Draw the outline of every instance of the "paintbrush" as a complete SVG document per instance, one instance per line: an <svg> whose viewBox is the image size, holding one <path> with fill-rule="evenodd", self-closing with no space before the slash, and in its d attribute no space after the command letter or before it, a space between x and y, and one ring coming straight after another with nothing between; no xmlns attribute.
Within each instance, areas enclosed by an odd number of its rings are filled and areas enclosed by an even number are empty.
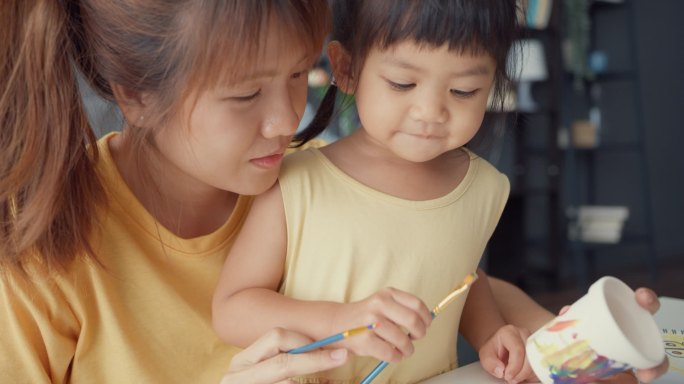
<svg viewBox="0 0 684 384"><path fill-rule="evenodd" d="M438 305L434 307L431 313L433 319L460 294L468 289L478 277L477 273L474 272L467 275L462 282L443 299ZM361 382L360 384L370 384L374 378L378 376L389 363L386 361L381 361Z"/></svg>
<svg viewBox="0 0 684 384"><path fill-rule="evenodd" d="M374 323L369 325L361 327L350 329L327 337L313 342L304 346L292 349L287 353L293 354L297 354L306 352L323 347L324 346L335 342L341 340L357 335L366 331L376 329L379 323Z"/></svg>

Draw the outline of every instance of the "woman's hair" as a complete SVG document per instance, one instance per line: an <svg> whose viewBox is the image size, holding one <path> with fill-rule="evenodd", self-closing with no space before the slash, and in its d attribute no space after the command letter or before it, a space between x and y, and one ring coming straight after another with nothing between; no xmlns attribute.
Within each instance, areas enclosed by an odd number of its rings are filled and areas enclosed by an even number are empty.
<svg viewBox="0 0 684 384"><path fill-rule="evenodd" d="M95 136L88 122L77 84L79 75L103 98L113 101L112 84L117 84L126 90L153 95L150 107L154 116L145 116L145 126L160 127L177 116L181 105L200 91L211 87L219 81L229 81L246 70L260 53L262 35L271 20L284 28L288 39L306 44L312 54L317 55L328 31L329 11L327 2L320 0L29 0L3 0L0 4L0 204L0 266L25 269L27 258L37 256L49 268L64 269L75 257L95 255L89 240L96 226L95 218L98 210L106 206L106 195L95 169L98 154ZM135 156L153 145L154 129L141 129L128 121Z"/></svg>
<svg viewBox="0 0 684 384"><path fill-rule="evenodd" d="M470 54L488 54L495 60L496 68L491 103L493 109L503 110L504 96L510 84L507 72L509 51L519 32L516 0L332 0L333 26L331 40L337 40L349 52L351 59L349 73L357 78L371 49L387 49L397 43L409 40L432 47L439 47L445 44L453 51ZM337 90L336 85L330 85L315 116L309 125L294 138L299 147L322 132L328 125L333 114Z"/></svg>

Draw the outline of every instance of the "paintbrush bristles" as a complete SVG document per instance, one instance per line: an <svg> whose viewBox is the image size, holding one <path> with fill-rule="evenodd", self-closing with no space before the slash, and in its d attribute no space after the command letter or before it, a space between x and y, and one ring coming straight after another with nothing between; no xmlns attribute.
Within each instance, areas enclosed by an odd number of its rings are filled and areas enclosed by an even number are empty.
<svg viewBox="0 0 684 384"><path fill-rule="evenodd" d="M479 276L474 272L467 275L459 286L458 286L447 296L432 310L433 314L436 315L440 312L450 303L461 293L467 289Z"/></svg>

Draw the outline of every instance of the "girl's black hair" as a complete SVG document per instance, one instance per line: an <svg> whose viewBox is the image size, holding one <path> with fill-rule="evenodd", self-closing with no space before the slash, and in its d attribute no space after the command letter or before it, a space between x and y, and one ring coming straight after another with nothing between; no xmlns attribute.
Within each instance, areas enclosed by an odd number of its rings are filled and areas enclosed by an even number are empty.
<svg viewBox="0 0 684 384"><path fill-rule="evenodd" d="M491 107L495 110L503 110L504 97L510 83L508 73L511 69L508 54L519 32L516 0L332 0L333 26L331 40L337 40L349 52L351 59L349 73L358 78L364 62L370 50L374 48L386 49L399 42L412 40L419 44L436 47L448 44L449 48L458 52L477 54L487 53L494 58L496 65ZM329 125L335 106L337 87L333 84L328 89L311 123L295 137L295 146L300 146L317 136Z"/></svg>

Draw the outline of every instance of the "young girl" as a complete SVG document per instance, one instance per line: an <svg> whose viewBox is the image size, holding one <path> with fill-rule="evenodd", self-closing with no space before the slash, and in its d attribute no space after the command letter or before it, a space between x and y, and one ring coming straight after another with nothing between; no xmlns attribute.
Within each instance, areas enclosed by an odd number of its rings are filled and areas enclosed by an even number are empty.
<svg viewBox="0 0 684 384"><path fill-rule="evenodd" d="M459 329L479 352L483 366L496 376L516 383L532 375L524 359L524 331L504 326L485 280L474 284L466 301L463 296L431 323L427 305L432 307L469 273L475 269L506 202L509 186L506 177L465 147L481 127L491 88L499 101L506 84L506 58L517 29L515 0L461 1L342 0L333 3L334 29L328 52L338 86L345 93L355 95L361 126L355 133L319 150L306 151L287 157L277 185L257 199L226 262L214 299L214 324L225 341L245 346L272 326L283 326L316 338L379 321L378 329L342 343L356 354L394 362L413 354L405 363L389 365L381 377L382 382L410 383L422 380L457 366L455 344ZM365 357L322 377L336 383L357 383L378 361ZM331 108L324 104L310 127L299 136L304 141L317 135L327 123ZM410 340L427 335L415 345L415 354ZM319 376L305 382L319 382ZM334 103L334 96L323 102Z"/></svg>
<svg viewBox="0 0 684 384"><path fill-rule="evenodd" d="M318 57L328 29L329 10L325 1L236 1L83 0L79 1L7 0L0 7L0 260L0 381L10 383L218 383L238 348L222 343L211 327L210 303L221 265L252 200L248 196L262 193L275 182L283 152L292 138L305 107L307 70ZM122 134L110 134L95 143L76 85L79 72L99 94L119 105L127 122ZM344 356L330 363L327 367L344 363Z"/></svg>

